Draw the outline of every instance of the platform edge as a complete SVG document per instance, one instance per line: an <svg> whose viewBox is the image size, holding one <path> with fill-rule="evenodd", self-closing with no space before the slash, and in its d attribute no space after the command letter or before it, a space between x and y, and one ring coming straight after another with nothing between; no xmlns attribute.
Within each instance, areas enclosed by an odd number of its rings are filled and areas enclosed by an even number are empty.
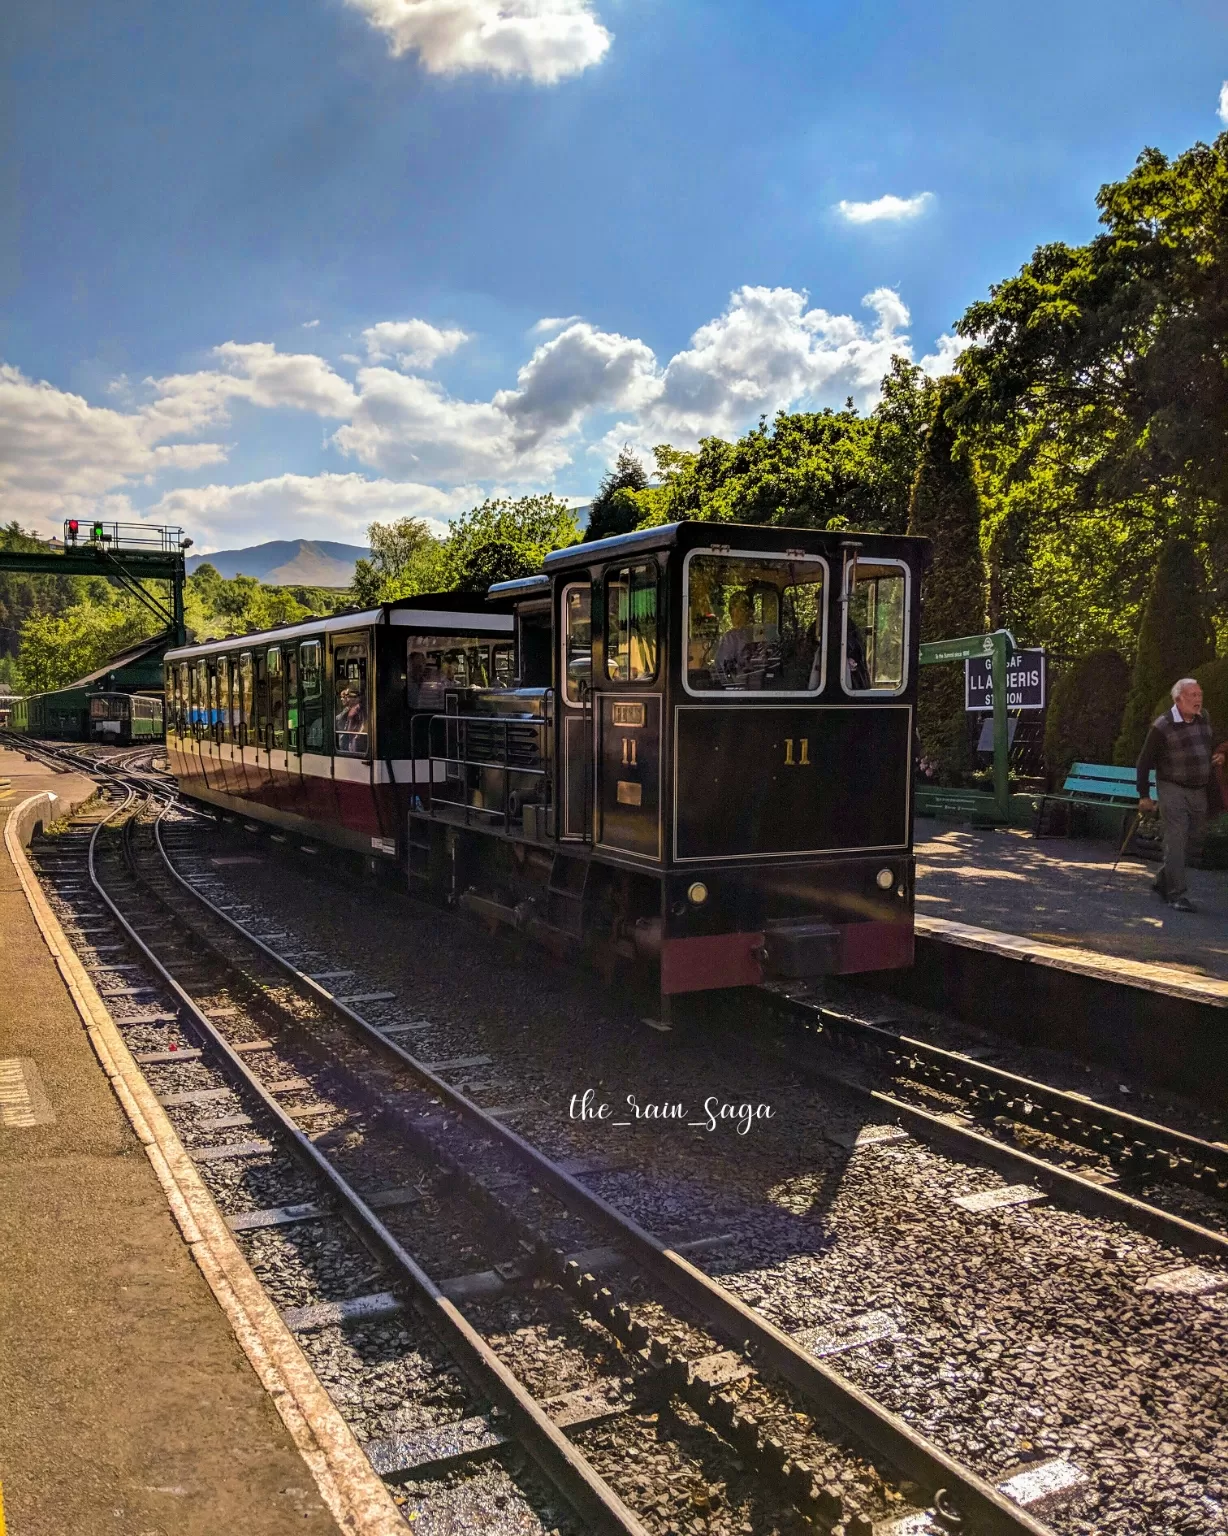
<svg viewBox="0 0 1228 1536"><path fill-rule="evenodd" d="M45 898L27 858L21 835L41 819L49 821L76 808L43 792L14 806L5 820L5 845L37 926L61 974L100 1063L152 1165L183 1238L242 1349L310 1471L325 1504L347 1536L402 1536L407 1527L396 1505L243 1256L180 1139L124 1043L115 1024Z"/></svg>

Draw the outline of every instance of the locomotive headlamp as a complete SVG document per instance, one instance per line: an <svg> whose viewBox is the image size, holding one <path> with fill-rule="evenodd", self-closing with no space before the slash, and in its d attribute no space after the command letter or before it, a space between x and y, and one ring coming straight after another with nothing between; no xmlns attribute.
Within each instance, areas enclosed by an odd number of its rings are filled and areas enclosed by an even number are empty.
<svg viewBox="0 0 1228 1536"><path fill-rule="evenodd" d="M687 896L693 905L702 905L708 898L708 888L703 882L697 881L688 886Z"/></svg>
<svg viewBox="0 0 1228 1536"><path fill-rule="evenodd" d="M894 872L889 868L884 867L880 869L876 876L876 883L879 888L885 891L891 888L894 882Z"/></svg>

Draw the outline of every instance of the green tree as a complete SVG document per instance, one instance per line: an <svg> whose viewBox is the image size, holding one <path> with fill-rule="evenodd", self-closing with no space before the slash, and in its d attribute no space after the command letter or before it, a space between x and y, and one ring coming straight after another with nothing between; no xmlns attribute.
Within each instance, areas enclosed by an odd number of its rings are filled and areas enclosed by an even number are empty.
<svg viewBox="0 0 1228 1536"><path fill-rule="evenodd" d="M981 523L980 502L966 454L959 441L953 418L961 400L957 380L947 379L934 394L930 424L912 492L908 533L931 540L933 561L922 582L921 640L931 641L982 631L986 606L985 575L980 543ZM957 666L941 665L922 668L919 681L918 727L924 753L948 780L956 777L969 763L967 718L964 708L963 675Z"/></svg>
<svg viewBox="0 0 1228 1536"><path fill-rule="evenodd" d="M638 525L640 510L633 493L645 490L649 483L647 472L640 460L624 446L614 466L602 479L598 493L591 503L588 524L584 537L585 542L631 531Z"/></svg>
<svg viewBox="0 0 1228 1536"><path fill-rule="evenodd" d="M1188 506L1201 497L1222 506L1228 496L1228 249L1228 133L1211 145L1197 144L1172 161L1155 149L1146 148L1125 180L1103 186L1096 199L1105 231L1083 247L1056 243L1040 247L1018 275L993 287L990 298L971 305L956 329L974 343L958 360L967 385L966 414L983 426L1013 426L1032 458L1053 447L1089 503L1178 494Z"/></svg>
<svg viewBox="0 0 1228 1536"><path fill-rule="evenodd" d="M1135 761L1154 715L1154 702L1177 682L1215 654L1204 589L1204 571L1189 541L1175 537L1166 543L1157 562L1141 625L1129 696L1115 750L1115 762L1126 765Z"/></svg>
<svg viewBox="0 0 1228 1536"><path fill-rule="evenodd" d="M896 357L884 382L882 400L872 413L862 416L849 400L842 411L778 412L770 426L765 418L733 443L714 437L703 439L696 454L661 445L654 450L660 486L633 492L643 521L664 522L683 518L902 533L907 523L910 493L920 457L933 386L919 368Z"/></svg>
<svg viewBox="0 0 1228 1536"><path fill-rule="evenodd" d="M492 540L474 548L467 558L461 570L458 588L464 592L478 594L485 593L493 583L517 579L532 574L537 567L522 547L503 540Z"/></svg>
<svg viewBox="0 0 1228 1536"><path fill-rule="evenodd" d="M489 499L456 519L444 544L446 588L457 586L482 545L493 544L508 546L527 570L538 570L547 553L579 541L579 529L575 514L569 505L552 495L544 494L511 499Z"/></svg>
<svg viewBox="0 0 1228 1536"><path fill-rule="evenodd" d="M108 660L160 632L162 626L144 606L126 596L110 603L85 602L56 613L31 616L23 625L17 667L17 686L26 694L62 687L102 667Z"/></svg>
<svg viewBox="0 0 1228 1536"><path fill-rule="evenodd" d="M435 536L424 519L404 518L392 524L373 523L367 530L372 557L357 561L351 591L357 607L365 607L446 587L444 541Z"/></svg>

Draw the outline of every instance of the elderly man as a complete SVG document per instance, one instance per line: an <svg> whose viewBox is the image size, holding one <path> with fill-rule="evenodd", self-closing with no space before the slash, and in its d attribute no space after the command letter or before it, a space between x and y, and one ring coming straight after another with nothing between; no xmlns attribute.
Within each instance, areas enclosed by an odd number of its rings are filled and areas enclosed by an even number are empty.
<svg viewBox="0 0 1228 1536"><path fill-rule="evenodd" d="M1149 796L1149 777L1154 767L1163 835L1163 865L1153 887L1176 911L1191 912L1197 910L1187 896L1186 862L1200 847L1207 818L1207 797L1213 766L1223 767L1224 747L1213 750L1211 721L1203 708L1203 693L1197 680L1185 677L1172 686L1173 708L1153 722L1137 762L1137 787L1140 811L1153 811L1157 804Z"/></svg>

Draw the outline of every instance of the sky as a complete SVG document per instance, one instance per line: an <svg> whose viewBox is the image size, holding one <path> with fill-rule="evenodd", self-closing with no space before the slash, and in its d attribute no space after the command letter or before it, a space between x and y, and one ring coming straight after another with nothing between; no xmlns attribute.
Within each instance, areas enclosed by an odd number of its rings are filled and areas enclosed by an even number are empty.
<svg viewBox="0 0 1228 1536"><path fill-rule="evenodd" d="M952 323L1041 243L1092 237L1097 187L1125 175L1145 144L1174 154L1228 125L1228 11L1210 0L1039 0L1027 7L995 0L461 0L152 0L16 0L0 17L0 520L50 534L69 516L180 524L200 551L295 537L363 543L368 523L418 515L437 527L486 496L544 491L586 501L624 443L651 460L652 445L736 435L775 410L873 404L893 353L942 373L957 355Z"/></svg>

